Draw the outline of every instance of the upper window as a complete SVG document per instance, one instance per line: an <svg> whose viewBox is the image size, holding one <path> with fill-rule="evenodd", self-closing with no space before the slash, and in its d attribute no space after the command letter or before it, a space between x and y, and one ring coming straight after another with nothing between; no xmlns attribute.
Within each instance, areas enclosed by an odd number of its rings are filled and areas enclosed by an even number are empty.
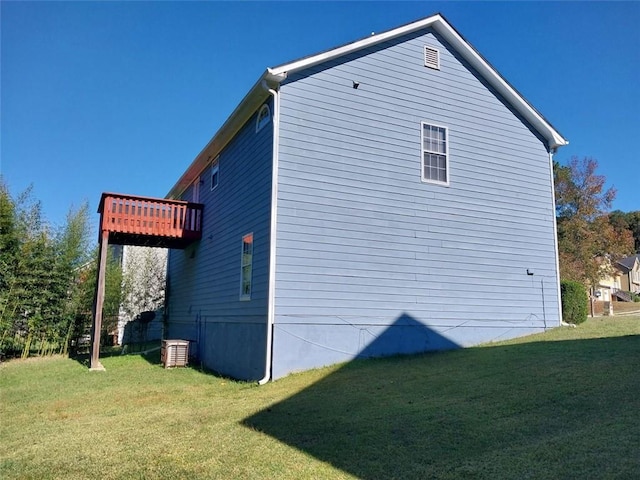
<svg viewBox="0 0 640 480"><path fill-rule="evenodd" d="M216 157L216 158L212 164L211 171L211 190L213 190L218 186L219 182L219 157Z"/></svg>
<svg viewBox="0 0 640 480"><path fill-rule="evenodd" d="M260 131L263 127L269 123L271 118L270 110L268 105L264 104L261 108L258 115L256 122L256 132Z"/></svg>
<svg viewBox="0 0 640 480"><path fill-rule="evenodd" d="M192 191L192 202L197 203L199 203L200 199L200 177L197 177L194 182L193 184Z"/></svg>
<svg viewBox="0 0 640 480"><path fill-rule="evenodd" d="M253 233L250 233L243 236L242 241L241 272L241 281L240 300L251 300L252 280L252 268L253 246Z"/></svg>
<svg viewBox="0 0 640 480"><path fill-rule="evenodd" d="M422 181L438 183L448 185L449 183L449 168L448 149L447 128L429 124L422 122Z"/></svg>

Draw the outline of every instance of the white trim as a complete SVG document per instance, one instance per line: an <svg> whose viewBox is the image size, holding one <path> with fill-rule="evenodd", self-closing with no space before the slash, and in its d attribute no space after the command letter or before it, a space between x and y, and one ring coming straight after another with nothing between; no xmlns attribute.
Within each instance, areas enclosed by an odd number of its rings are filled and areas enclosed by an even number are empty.
<svg viewBox="0 0 640 480"><path fill-rule="evenodd" d="M563 324L561 297L560 275L559 260L559 251L557 229L555 194L553 163L553 150L549 150L549 161L550 177L551 189L552 205L553 227L556 276L556 284L558 304L558 311L559 325Z"/></svg>
<svg viewBox="0 0 640 480"><path fill-rule="evenodd" d="M570 143L558 132L516 91L507 82L439 13L418 21L328 51L273 68L266 69L268 73L275 77L287 76L292 73L364 48L408 34L424 28L431 27L447 41L459 53L528 121L545 137L551 149Z"/></svg>
<svg viewBox="0 0 640 480"><path fill-rule="evenodd" d="M218 155L211 164L210 181L210 190L213 191L219 186L220 182L220 167L219 169L220 163L220 156ZM215 186L213 183L214 174L217 174L217 180Z"/></svg>
<svg viewBox="0 0 640 480"><path fill-rule="evenodd" d="M240 286L240 290L239 301L247 301L251 300L252 291L253 269L254 234L251 232L246 234L242 236L241 253L241 263ZM245 240L247 237L251 237L250 241L251 249L251 259L250 263L246 264L244 262L244 252ZM244 268L249 266L251 270L251 274L249 284L250 290L248 294L244 294Z"/></svg>
<svg viewBox="0 0 640 480"><path fill-rule="evenodd" d="M207 159L214 155L218 155L222 150L263 103L269 94L262 86L268 83L268 89L277 89L279 84L286 79L289 74L320 63L421 29L430 27L447 41L517 112L523 116L546 141L550 150L570 143L557 131L516 91L501 76L439 13L421 20L315 55L275 67L266 70L216 133L167 194L167 198L179 198L196 176L200 175L207 166Z"/></svg>
<svg viewBox="0 0 640 480"><path fill-rule="evenodd" d="M441 125L427 121L421 121L420 130L420 151L421 181L424 183L430 183L445 186L450 186L450 172L449 149L449 129L446 125ZM424 155L425 151L424 147L424 127L426 126L434 127L444 129L445 135L445 158L446 182L425 178L424 171ZM428 153L432 153L442 155L441 152L426 151Z"/></svg>
<svg viewBox="0 0 640 480"><path fill-rule="evenodd" d="M256 133L263 129L264 127L270 123L271 119L271 112L269 106L265 103L259 110L256 119ZM265 110L268 114L265 121L261 122L261 116Z"/></svg>
<svg viewBox="0 0 640 480"><path fill-rule="evenodd" d="M370 36L363 39L319 54L310 56L293 62L276 67L268 69L269 73L275 76L286 74L312 66L370 46L431 26L439 20L444 21L441 15L437 14L430 17L375 35Z"/></svg>
<svg viewBox="0 0 640 480"><path fill-rule="evenodd" d="M265 80L262 86L266 89L273 98L273 114L272 118L273 126L272 164L271 207L269 250L268 297L267 327L265 353L265 370L263 378L259 380L258 384L263 385L271 379L271 374L273 358L273 336L275 325L275 303L276 269L277 215L278 179L279 151L279 135L280 101L281 94L279 90L270 89Z"/></svg>

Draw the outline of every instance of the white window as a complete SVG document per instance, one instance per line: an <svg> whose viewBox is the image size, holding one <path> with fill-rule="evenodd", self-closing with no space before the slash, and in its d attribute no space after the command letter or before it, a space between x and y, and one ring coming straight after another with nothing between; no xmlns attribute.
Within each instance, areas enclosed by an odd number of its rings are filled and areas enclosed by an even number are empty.
<svg viewBox="0 0 640 480"><path fill-rule="evenodd" d="M200 199L200 177L197 177L194 182L193 184L192 197L192 201L195 203L199 203Z"/></svg>
<svg viewBox="0 0 640 480"><path fill-rule="evenodd" d="M264 104L261 108L257 117L256 124L256 132L260 131L262 128L270 122L271 118L270 110L268 105Z"/></svg>
<svg viewBox="0 0 640 480"><path fill-rule="evenodd" d="M211 168L211 190L213 190L218 186L219 182L219 155L213 162Z"/></svg>
<svg viewBox="0 0 640 480"><path fill-rule="evenodd" d="M447 128L422 122L422 181L436 183L445 185L449 185L449 168Z"/></svg>
<svg viewBox="0 0 640 480"><path fill-rule="evenodd" d="M248 234L243 236L242 240L241 273L241 281L240 300L251 300L252 280L252 268L253 246L253 233Z"/></svg>

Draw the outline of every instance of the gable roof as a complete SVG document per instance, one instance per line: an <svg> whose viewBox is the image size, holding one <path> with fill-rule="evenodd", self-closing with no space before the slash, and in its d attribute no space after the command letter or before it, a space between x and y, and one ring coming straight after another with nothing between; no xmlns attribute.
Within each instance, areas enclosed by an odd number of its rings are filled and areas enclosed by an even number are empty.
<svg viewBox="0 0 640 480"><path fill-rule="evenodd" d="M622 266L629 270L633 269L636 262L640 262L640 254L639 254L620 259L617 263Z"/></svg>
<svg viewBox="0 0 640 480"><path fill-rule="evenodd" d="M216 155L221 151L268 96L265 86L275 89L291 74L324 62L424 29L431 28L441 36L524 118L547 142L551 150L570 143L508 82L498 72L442 15L438 13L426 18L328 50L287 63L266 70L246 95L223 125L196 158L167 195L168 198L178 198Z"/></svg>

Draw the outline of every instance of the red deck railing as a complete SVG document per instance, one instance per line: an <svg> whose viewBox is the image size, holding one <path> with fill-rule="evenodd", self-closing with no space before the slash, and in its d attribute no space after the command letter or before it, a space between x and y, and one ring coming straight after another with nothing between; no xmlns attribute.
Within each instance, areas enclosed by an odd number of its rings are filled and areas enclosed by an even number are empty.
<svg viewBox="0 0 640 480"><path fill-rule="evenodd" d="M98 211L101 215L101 230L109 232L110 236L116 240L128 237L144 237L163 238L190 241L200 240L202 232L202 223L203 205L189 202L111 193L103 193Z"/></svg>

